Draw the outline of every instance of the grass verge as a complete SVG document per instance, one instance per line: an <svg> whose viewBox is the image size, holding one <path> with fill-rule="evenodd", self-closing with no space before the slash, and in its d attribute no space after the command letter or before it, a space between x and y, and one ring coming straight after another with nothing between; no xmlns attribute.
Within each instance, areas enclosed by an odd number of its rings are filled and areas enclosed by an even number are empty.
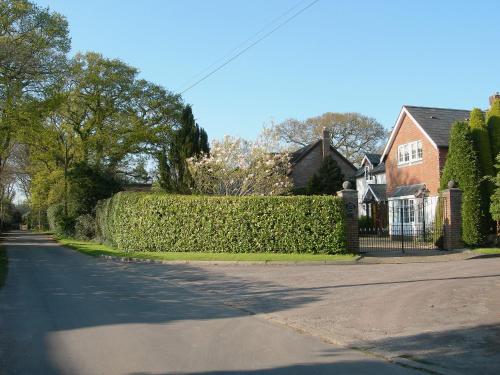
<svg viewBox="0 0 500 375"><path fill-rule="evenodd" d="M293 253L289 254L269 253L213 253L191 252L124 252L105 245L93 242L62 238L63 239L57 239L59 243L63 245L83 253L93 256L110 255L108 256L124 257L170 261L262 261L307 262L316 261L320 262L325 261L354 261L358 258L352 254L331 255L299 254Z"/></svg>
<svg viewBox="0 0 500 375"><path fill-rule="evenodd" d="M5 247L0 244L0 289L4 284L6 279L8 268L8 262L7 255Z"/></svg>
<svg viewBox="0 0 500 375"><path fill-rule="evenodd" d="M472 251L479 254L489 255L500 254L500 248L476 248L478 249L473 249Z"/></svg>

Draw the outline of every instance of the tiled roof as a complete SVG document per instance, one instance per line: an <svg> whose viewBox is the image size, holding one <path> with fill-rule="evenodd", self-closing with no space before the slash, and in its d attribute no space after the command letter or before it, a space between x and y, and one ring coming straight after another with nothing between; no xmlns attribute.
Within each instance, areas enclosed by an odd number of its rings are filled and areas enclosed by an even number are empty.
<svg viewBox="0 0 500 375"><path fill-rule="evenodd" d="M404 106L412 116L436 144L439 147L448 147L451 128L454 122L459 121L467 120L470 114L470 110L449 109L412 106Z"/></svg>
<svg viewBox="0 0 500 375"><path fill-rule="evenodd" d="M372 196L378 202L387 200L386 189L386 184L368 184L368 189L365 195L364 201L368 202L369 201L371 200Z"/></svg>
<svg viewBox="0 0 500 375"><path fill-rule="evenodd" d="M309 153L316 145L322 142L322 140L320 139L303 147L295 151L290 154L290 162L293 164L297 162L303 157Z"/></svg>
<svg viewBox="0 0 500 375"><path fill-rule="evenodd" d="M364 155L370 162L373 166L377 166L380 162L381 156L383 155L379 154L373 153L368 153Z"/></svg>
<svg viewBox="0 0 500 375"><path fill-rule="evenodd" d="M374 167L373 170L370 172L373 174L385 173L385 163L383 162Z"/></svg>
<svg viewBox="0 0 500 375"><path fill-rule="evenodd" d="M413 185L405 185L397 187L394 190L390 196L391 197L395 198L396 197L411 196L415 196L421 189L425 188L425 184L415 184Z"/></svg>
<svg viewBox="0 0 500 375"><path fill-rule="evenodd" d="M383 162L374 167L370 172L372 174L376 174L385 173L385 163ZM360 177L364 176L365 170L364 172L364 167L362 167L358 169L355 175L355 177Z"/></svg>
<svg viewBox="0 0 500 375"><path fill-rule="evenodd" d="M305 156L318 145L322 144L322 138L316 141L299 149L295 151L290 154L290 163L295 164L301 160ZM339 158L344 160L353 171L357 169L351 162L332 146L330 144L330 150L336 154Z"/></svg>

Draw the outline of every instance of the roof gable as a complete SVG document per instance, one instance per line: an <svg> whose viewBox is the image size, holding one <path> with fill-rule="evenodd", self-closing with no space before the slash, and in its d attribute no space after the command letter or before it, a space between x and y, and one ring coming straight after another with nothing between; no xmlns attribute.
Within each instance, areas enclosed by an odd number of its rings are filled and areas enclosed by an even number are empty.
<svg viewBox="0 0 500 375"><path fill-rule="evenodd" d="M394 141L398 132L401 127L406 116L410 118L415 125L428 139L433 146L437 148L444 147L448 147L451 128L454 122L459 121L467 120L470 113L468 110L464 110L437 108L411 106L403 106L385 148L381 159L384 160Z"/></svg>
<svg viewBox="0 0 500 375"><path fill-rule="evenodd" d="M297 150L291 153L290 161L292 164L296 164L316 147L321 146L322 138L316 141ZM330 145L330 150L346 163L353 171L356 171L357 169L353 164L338 151L334 147Z"/></svg>

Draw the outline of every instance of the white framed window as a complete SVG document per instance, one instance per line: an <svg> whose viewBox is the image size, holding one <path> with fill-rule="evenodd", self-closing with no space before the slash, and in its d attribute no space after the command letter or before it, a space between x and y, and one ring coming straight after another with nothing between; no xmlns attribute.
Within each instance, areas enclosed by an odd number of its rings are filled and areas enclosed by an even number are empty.
<svg viewBox="0 0 500 375"><path fill-rule="evenodd" d="M423 156L423 150L421 141L415 141L409 143L403 144L398 146L398 165L411 163L422 160Z"/></svg>
<svg viewBox="0 0 500 375"><path fill-rule="evenodd" d="M374 176L370 173L370 169L369 166L365 166L364 168L365 176L366 181L372 181Z"/></svg>

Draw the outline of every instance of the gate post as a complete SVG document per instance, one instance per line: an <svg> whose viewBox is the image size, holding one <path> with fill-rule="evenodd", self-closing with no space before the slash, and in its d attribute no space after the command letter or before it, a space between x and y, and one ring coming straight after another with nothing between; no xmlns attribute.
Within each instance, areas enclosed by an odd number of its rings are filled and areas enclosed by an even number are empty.
<svg viewBox="0 0 500 375"><path fill-rule="evenodd" d="M462 219L461 214L462 192L456 185L455 181L451 180L448 184L448 189L445 189L442 193L444 200L443 204L444 208L444 250L451 250L463 247L463 243L461 241L461 227Z"/></svg>
<svg viewBox="0 0 500 375"><path fill-rule="evenodd" d="M353 253L359 253L360 248L359 247L358 208L358 192L351 188L351 183L347 181L343 183L343 190L337 192L337 196L343 200L344 205L345 217L346 239L347 250Z"/></svg>

